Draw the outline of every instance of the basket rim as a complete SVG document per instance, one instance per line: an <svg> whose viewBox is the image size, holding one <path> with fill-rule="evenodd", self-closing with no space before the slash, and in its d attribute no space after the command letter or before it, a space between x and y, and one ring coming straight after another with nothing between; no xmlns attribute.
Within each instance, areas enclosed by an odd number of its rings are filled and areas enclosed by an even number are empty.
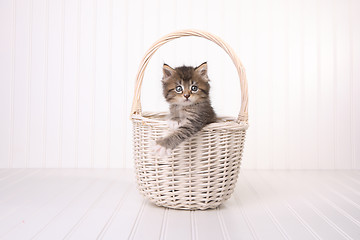
<svg viewBox="0 0 360 240"><path fill-rule="evenodd" d="M222 120L223 121L208 124L201 130L209 131L213 130L228 129L228 128L235 131L240 130L247 130L249 126L248 122L238 122L236 118L235 117L225 116L218 116L217 118ZM166 112L143 112L140 114L132 114L131 118L133 122L134 121L141 121L143 125L155 125L163 127L167 127L167 120L162 120L158 118L161 116L165 117L169 114Z"/></svg>

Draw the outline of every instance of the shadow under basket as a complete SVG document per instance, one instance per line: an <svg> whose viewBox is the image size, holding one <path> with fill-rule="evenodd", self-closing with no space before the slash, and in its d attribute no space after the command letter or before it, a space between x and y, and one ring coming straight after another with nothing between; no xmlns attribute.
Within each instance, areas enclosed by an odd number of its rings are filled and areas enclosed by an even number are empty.
<svg viewBox="0 0 360 240"><path fill-rule="evenodd" d="M139 191L151 202L157 205L174 209L201 210L217 207L232 195L239 173L246 132L248 127L247 108L248 103L247 92L247 83L244 69L241 63L230 47L219 38L209 33L197 30L184 30L169 34L160 39L150 48L141 62L137 77L131 117L133 124L134 155L136 178ZM207 125L195 135L182 143L172 151L170 156L161 158L153 154L151 147L155 141L169 133L165 113L151 112L145 113L141 112L140 91L145 69L149 60L156 50L166 42L184 36L196 36L205 38L214 42L224 49L232 59L237 69L240 80L241 94L241 107L238 118L218 118L218 122Z"/></svg>

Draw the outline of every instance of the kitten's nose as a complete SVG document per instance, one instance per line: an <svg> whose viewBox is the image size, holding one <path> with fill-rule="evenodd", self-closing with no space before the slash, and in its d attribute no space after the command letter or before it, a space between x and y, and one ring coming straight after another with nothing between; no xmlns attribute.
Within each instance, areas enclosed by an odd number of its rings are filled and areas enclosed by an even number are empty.
<svg viewBox="0 0 360 240"><path fill-rule="evenodd" d="M187 100L190 96L190 94L184 94L184 96Z"/></svg>

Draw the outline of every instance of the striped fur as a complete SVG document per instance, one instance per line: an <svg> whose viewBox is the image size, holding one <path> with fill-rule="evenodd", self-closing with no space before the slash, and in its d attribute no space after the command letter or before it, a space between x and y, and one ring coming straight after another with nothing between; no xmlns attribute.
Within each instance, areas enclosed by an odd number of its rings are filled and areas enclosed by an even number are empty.
<svg viewBox="0 0 360 240"><path fill-rule="evenodd" d="M173 149L179 145L180 143L194 135L202 129L206 125L216 121L216 116L210 102L209 93L210 88L209 81L207 74L207 64L205 62L196 68L184 66L173 69L164 63L163 72L163 77L162 81L163 85L163 94L166 100L170 105L170 121L174 121L178 123L178 128L167 136L156 141L157 144L166 149ZM180 86L182 90L181 92L176 90Z"/></svg>

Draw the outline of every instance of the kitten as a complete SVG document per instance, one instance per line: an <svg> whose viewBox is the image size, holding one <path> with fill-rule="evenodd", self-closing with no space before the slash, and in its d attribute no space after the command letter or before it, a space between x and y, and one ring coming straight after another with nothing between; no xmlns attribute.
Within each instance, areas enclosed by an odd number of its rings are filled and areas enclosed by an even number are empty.
<svg viewBox="0 0 360 240"><path fill-rule="evenodd" d="M216 115L210 103L209 92L210 89L209 80L207 73L207 64L206 62L195 68L186 66L178 67L174 69L165 63L163 66L163 76L162 80L163 90L163 94L166 100L170 105L170 117L168 125L174 130L172 133L156 141L156 144L153 149L156 155L164 156L165 155L170 155L172 149L176 147L185 140L191 137L201 130L206 125L216 121Z"/></svg>

